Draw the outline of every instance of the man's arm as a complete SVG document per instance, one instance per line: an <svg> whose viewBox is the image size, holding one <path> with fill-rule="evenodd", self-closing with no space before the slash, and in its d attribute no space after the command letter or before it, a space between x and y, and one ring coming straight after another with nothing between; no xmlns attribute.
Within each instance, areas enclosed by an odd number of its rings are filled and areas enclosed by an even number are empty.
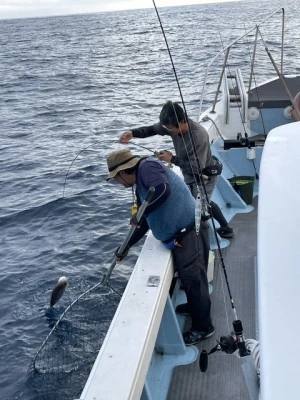
<svg viewBox="0 0 300 400"><path fill-rule="evenodd" d="M144 213L142 218L137 225L134 220L134 215L131 219L131 224L135 225L136 227L129 241L123 254L118 253L118 248L115 253L118 261L122 260L128 253L129 249L143 237L147 232L149 228L146 218L149 214L159 207L170 195L170 188L168 183L161 183L155 187L155 192L151 200Z"/></svg>
<svg viewBox="0 0 300 400"><path fill-rule="evenodd" d="M132 130L124 132L120 137L120 142L123 143L128 143L133 137L140 138L145 138L156 135L167 135L169 134L167 130L159 123L156 124L132 129Z"/></svg>
<svg viewBox="0 0 300 400"><path fill-rule="evenodd" d="M141 239L142 239L149 229L149 227L146 218L142 218L139 223L139 227L136 228L133 233L129 240L129 241L126 247L122 253L119 253L119 246L115 252L115 256L118 263L119 262L124 258L126 257L131 247Z"/></svg>

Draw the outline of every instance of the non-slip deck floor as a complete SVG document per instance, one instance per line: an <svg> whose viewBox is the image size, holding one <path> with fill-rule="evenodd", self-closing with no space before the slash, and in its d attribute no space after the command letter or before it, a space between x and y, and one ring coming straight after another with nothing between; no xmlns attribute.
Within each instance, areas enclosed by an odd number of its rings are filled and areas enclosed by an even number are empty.
<svg viewBox="0 0 300 400"><path fill-rule="evenodd" d="M236 215L230 224L234 229L235 235L228 247L222 250L230 287L238 317L243 323L245 338L257 338L256 304L255 300L256 256L257 230L257 197L252 201L255 208L252 212ZM248 400L249 398L239 358L234 355L228 355L223 352L219 351L209 356L207 372L202 373L199 368L199 359L191 365L175 367L168 395L168 400ZM234 317L225 282L224 275L217 251L213 282L212 305L212 316L216 331L214 336L198 345L199 355L203 348L208 351L212 349L220 338L233 330L232 325Z"/></svg>

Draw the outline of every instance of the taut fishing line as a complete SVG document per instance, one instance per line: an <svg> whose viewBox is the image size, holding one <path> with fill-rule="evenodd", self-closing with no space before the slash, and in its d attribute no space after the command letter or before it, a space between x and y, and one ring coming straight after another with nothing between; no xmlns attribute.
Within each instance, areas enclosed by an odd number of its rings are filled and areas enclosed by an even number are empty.
<svg viewBox="0 0 300 400"><path fill-rule="evenodd" d="M71 168L75 162L78 157L84 152L88 150L90 151L94 151L96 149L89 149L93 146L95 146L100 143L93 143L80 150L75 156L71 162L65 175L64 183L63 185L63 189L62 198L64 198L65 194L67 179L69 175ZM151 149L147 147L136 143L131 141L130 144L131 145L141 148L142 148L148 151L154 155L156 156L158 155L157 151ZM119 141L114 141L111 143L119 143Z"/></svg>
<svg viewBox="0 0 300 400"><path fill-rule="evenodd" d="M66 183L68 175L73 164L79 156L82 153L91 147L95 145L96 144L92 144L84 148L79 151L71 162L67 171L64 182L63 187L63 191L62 198L64 198Z"/></svg>

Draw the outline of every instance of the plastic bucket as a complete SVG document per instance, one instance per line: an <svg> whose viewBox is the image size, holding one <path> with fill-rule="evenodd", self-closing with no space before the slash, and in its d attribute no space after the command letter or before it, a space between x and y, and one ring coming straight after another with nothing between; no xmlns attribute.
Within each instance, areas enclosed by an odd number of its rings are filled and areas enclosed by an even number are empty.
<svg viewBox="0 0 300 400"><path fill-rule="evenodd" d="M229 179L230 183L246 204L252 204L254 185L254 181L255 177L253 176L236 176Z"/></svg>

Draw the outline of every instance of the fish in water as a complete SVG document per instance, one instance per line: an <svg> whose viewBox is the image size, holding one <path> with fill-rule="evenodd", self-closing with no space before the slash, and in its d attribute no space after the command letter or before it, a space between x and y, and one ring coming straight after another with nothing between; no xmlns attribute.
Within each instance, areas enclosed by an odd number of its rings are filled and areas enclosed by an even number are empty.
<svg viewBox="0 0 300 400"><path fill-rule="evenodd" d="M68 282L68 281L67 277L63 276L61 277L60 277L57 284L53 290L51 294L50 305L50 307L53 307L59 300L62 296L67 286Z"/></svg>

